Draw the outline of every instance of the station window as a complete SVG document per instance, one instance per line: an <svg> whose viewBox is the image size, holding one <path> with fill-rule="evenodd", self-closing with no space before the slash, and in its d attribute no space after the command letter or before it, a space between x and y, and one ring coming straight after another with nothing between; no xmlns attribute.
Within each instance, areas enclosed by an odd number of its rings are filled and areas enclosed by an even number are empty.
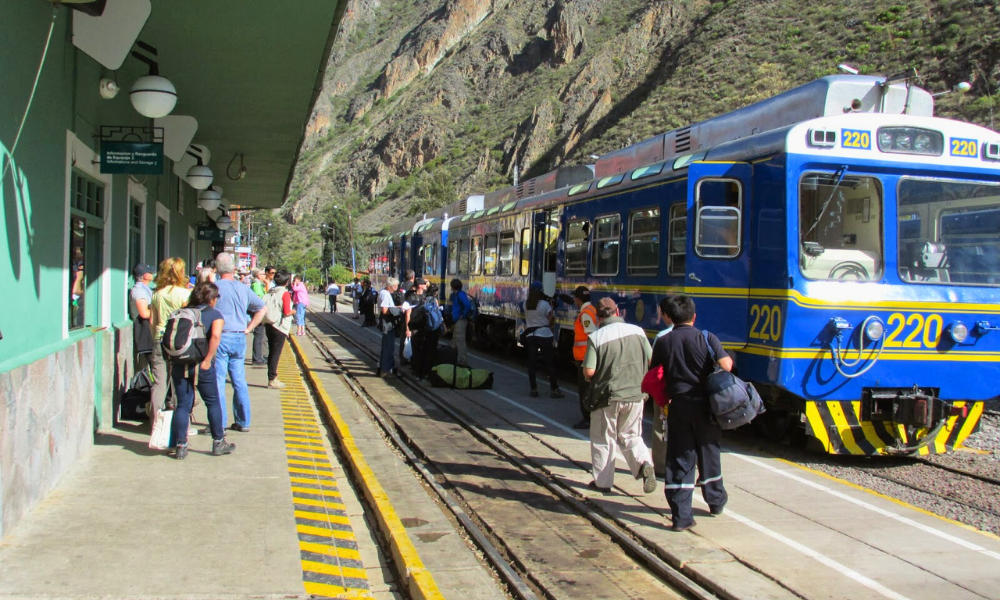
<svg viewBox="0 0 1000 600"><path fill-rule="evenodd" d="M469 238L459 239L458 266L458 275L468 275L470 272L470 255L471 239Z"/></svg>
<svg viewBox="0 0 1000 600"><path fill-rule="evenodd" d="M685 275L686 259L687 209L685 203L677 203L671 206L669 214L668 245L668 267L667 271L669 275L680 276Z"/></svg>
<svg viewBox="0 0 1000 600"><path fill-rule="evenodd" d="M142 251L142 226L143 204L134 199L130 199L129 225L128 264L130 268L137 264L141 261Z"/></svg>
<svg viewBox="0 0 1000 600"><path fill-rule="evenodd" d="M619 264L621 233L621 217L617 214L596 218L594 226L594 234L592 244L592 256L591 275L617 275L619 270Z"/></svg>
<svg viewBox="0 0 1000 600"><path fill-rule="evenodd" d="M585 275L586 271L588 236L590 232L591 226L589 221L585 220L579 220L570 222L567 229L567 240L565 250L565 260L564 265L566 276L579 275Z"/></svg>
<svg viewBox="0 0 1000 600"><path fill-rule="evenodd" d="M698 182L696 189L696 229L695 233L696 251L699 256L711 258L732 258L740 254L742 222L742 186L739 181L728 179L704 179Z"/></svg>
<svg viewBox="0 0 1000 600"><path fill-rule="evenodd" d="M496 234L492 234L485 237L485 250L483 262L483 271L485 275L495 275L497 270L497 248L498 238Z"/></svg>
<svg viewBox="0 0 1000 600"><path fill-rule="evenodd" d="M513 275L514 253L514 247L515 235L513 231L507 231L500 234L499 243L499 265L498 274L501 276L508 276Z"/></svg>
<svg viewBox="0 0 1000 600"><path fill-rule="evenodd" d="M520 266L520 275L524 277L528 276L530 272L530 259L531 237L530 228L523 228L521 232Z"/></svg>
<svg viewBox="0 0 1000 600"><path fill-rule="evenodd" d="M660 231L660 208L647 208L630 212L629 221L629 233L627 271L629 275L657 275L659 268Z"/></svg>
<svg viewBox="0 0 1000 600"><path fill-rule="evenodd" d="M799 185L800 269L806 278L816 280L872 281L880 279L883 269L882 194L881 182L876 177L823 173L809 173L804 175ZM900 214L905 214L905 209L899 208Z"/></svg>
<svg viewBox="0 0 1000 600"><path fill-rule="evenodd" d="M448 246L448 275L458 275L459 241L454 239L449 241Z"/></svg>
<svg viewBox="0 0 1000 600"><path fill-rule="evenodd" d="M470 268L470 274L475 275L481 274L482 270L482 236L471 237Z"/></svg>
<svg viewBox="0 0 1000 600"><path fill-rule="evenodd" d="M68 328L72 330L100 322L100 286L96 285L103 269L103 220L105 200L105 185L75 170L71 174L70 202L71 206L69 258L69 314Z"/></svg>

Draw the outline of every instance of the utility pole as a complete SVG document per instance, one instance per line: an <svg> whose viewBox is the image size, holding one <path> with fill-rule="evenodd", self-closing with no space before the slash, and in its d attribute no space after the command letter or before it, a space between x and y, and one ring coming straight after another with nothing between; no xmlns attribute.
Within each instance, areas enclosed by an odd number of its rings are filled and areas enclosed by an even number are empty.
<svg viewBox="0 0 1000 600"><path fill-rule="evenodd" d="M351 247L351 258L352 266L353 278L357 278L356 261L355 255L354 236L353 231L352 216L349 208L348 210L349 230L350 243Z"/></svg>

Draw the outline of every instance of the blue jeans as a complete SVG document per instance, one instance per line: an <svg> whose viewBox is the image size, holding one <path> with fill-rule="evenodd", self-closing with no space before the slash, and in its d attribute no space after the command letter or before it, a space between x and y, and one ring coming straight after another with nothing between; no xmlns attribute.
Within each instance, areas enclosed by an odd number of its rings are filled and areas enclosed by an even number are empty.
<svg viewBox="0 0 1000 600"><path fill-rule="evenodd" d="M394 349L396 336L394 328L393 330L382 335L380 360L379 369L380 374L390 372L395 369L395 364Z"/></svg>
<svg viewBox="0 0 1000 600"><path fill-rule="evenodd" d="M250 404L245 372L246 336L243 332L223 332L214 361L214 368L217 377L223 427L228 422L227 418L225 398L225 388L227 373L234 389L233 398L233 417L236 424L243 427L250 427Z"/></svg>
<svg viewBox="0 0 1000 600"><path fill-rule="evenodd" d="M194 377L195 369L199 369L198 376L197 389L206 407L211 434L214 441L224 439L224 429L223 416L214 363L212 368L204 370L194 365L172 365L171 372L176 405L172 421L170 446L187 443L190 416L194 401Z"/></svg>
<svg viewBox="0 0 1000 600"><path fill-rule="evenodd" d="M305 326L305 321L306 303L299 303L295 305L295 326Z"/></svg>

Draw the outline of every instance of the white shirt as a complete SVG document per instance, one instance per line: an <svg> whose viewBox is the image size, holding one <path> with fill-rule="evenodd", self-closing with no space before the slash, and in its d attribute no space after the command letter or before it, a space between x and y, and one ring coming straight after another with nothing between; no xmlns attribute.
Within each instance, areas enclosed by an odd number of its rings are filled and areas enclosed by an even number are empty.
<svg viewBox="0 0 1000 600"><path fill-rule="evenodd" d="M392 295L387 289L383 289L379 292L378 301L378 305L379 309L386 308L393 308L396 306L393 300Z"/></svg>
<svg viewBox="0 0 1000 600"><path fill-rule="evenodd" d="M549 338L553 338L553 333L549 323L549 315L553 312L550 304L544 300L540 300L534 310L530 310L526 309L525 326L526 330L535 327L539 328L527 335L536 337Z"/></svg>

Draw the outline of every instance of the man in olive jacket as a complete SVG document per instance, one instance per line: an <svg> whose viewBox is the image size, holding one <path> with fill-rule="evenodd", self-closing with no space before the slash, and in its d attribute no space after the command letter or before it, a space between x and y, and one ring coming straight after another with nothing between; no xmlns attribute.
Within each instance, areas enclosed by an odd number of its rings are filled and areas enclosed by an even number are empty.
<svg viewBox="0 0 1000 600"><path fill-rule="evenodd" d="M583 374L590 383L588 402L591 411L590 430L593 482L590 486L604 492L610 491L614 483L616 451L620 449L634 477L643 479L643 491L648 494L655 490L656 482L650 453L642 438L643 403L645 396L641 390L641 383L647 370L652 351L643 328L625 323L618 315L617 304L610 298L602 298L597 307L597 317L601 328L588 336L588 346L583 362Z"/></svg>

